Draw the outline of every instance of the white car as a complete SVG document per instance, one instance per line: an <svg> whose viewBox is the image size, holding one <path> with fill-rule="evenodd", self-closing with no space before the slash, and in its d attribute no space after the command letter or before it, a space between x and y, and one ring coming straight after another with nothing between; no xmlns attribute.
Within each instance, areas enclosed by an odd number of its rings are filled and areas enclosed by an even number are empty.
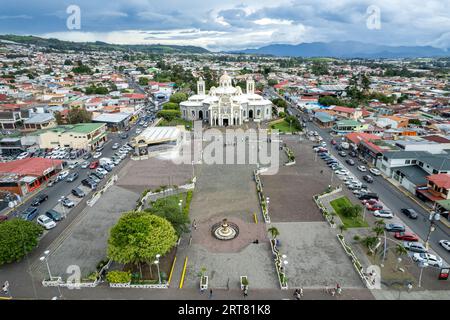
<svg viewBox="0 0 450 320"><path fill-rule="evenodd" d="M120 147L119 143L114 143L112 146L112 150L115 150L119 148Z"/></svg>
<svg viewBox="0 0 450 320"><path fill-rule="evenodd" d="M37 223L42 226L47 230L51 229L55 227L56 227L56 223L51 219L45 215L39 215L37 219Z"/></svg>
<svg viewBox="0 0 450 320"><path fill-rule="evenodd" d="M375 217L386 218L393 218L394 216L394 214L389 210L375 210L373 213L373 214Z"/></svg>
<svg viewBox="0 0 450 320"><path fill-rule="evenodd" d="M440 240L439 243L443 248L450 252L450 240Z"/></svg>
<svg viewBox="0 0 450 320"><path fill-rule="evenodd" d="M414 253L413 258L414 261L417 262L427 263L428 265L438 267L442 267L442 260L441 258L431 254L427 253Z"/></svg>
<svg viewBox="0 0 450 320"><path fill-rule="evenodd" d="M358 170L362 172L366 172L367 170L365 166L361 165L357 167Z"/></svg>
<svg viewBox="0 0 450 320"><path fill-rule="evenodd" d="M369 170L373 175L377 176L381 175L381 173L378 169L374 168L372 168Z"/></svg>
<svg viewBox="0 0 450 320"><path fill-rule="evenodd" d="M69 175L69 171L65 170L63 171L62 171L58 174L57 178L58 180L62 180L64 179Z"/></svg>
<svg viewBox="0 0 450 320"><path fill-rule="evenodd" d="M24 153L19 154L16 159L19 160L27 158L29 155L29 153L27 152L22 152Z"/></svg>
<svg viewBox="0 0 450 320"><path fill-rule="evenodd" d="M108 173L108 171L102 168L97 168L96 171L97 172L103 175L107 175Z"/></svg>
<svg viewBox="0 0 450 320"><path fill-rule="evenodd" d="M100 158L102 155L102 153L100 152L96 152L95 154L94 152L93 158L96 159Z"/></svg>
<svg viewBox="0 0 450 320"><path fill-rule="evenodd" d="M71 163L68 167L69 169L73 169L77 167L79 163L78 162L75 162Z"/></svg>
<svg viewBox="0 0 450 320"><path fill-rule="evenodd" d="M335 173L339 175L347 175L350 173L346 170L336 170Z"/></svg>
<svg viewBox="0 0 450 320"><path fill-rule="evenodd" d="M89 167L90 163L89 161L85 161L81 164L81 168L85 169Z"/></svg>

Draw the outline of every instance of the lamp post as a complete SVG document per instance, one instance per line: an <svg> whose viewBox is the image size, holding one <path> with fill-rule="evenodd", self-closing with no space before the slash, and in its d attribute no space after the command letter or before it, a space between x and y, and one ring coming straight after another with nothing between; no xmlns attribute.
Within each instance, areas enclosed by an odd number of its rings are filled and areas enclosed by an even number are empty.
<svg viewBox="0 0 450 320"><path fill-rule="evenodd" d="M52 277L50 269L48 262L48 255L50 251L49 250L45 250L47 251L44 251L44 256L40 257L40 261L45 261L47 268L49 276L49 278L51 281Z"/></svg>
<svg viewBox="0 0 450 320"><path fill-rule="evenodd" d="M179 200L180 214L182 214L182 204L183 200L181 199Z"/></svg>
<svg viewBox="0 0 450 320"><path fill-rule="evenodd" d="M159 266L159 262L160 254L157 254L156 257L157 261L156 259L154 262L157 266L158 275L159 283L160 285L161 283L161 278Z"/></svg>
<svg viewBox="0 0 450 320"><path fill-rule="evenodd" d="M426 267L428 267L428 263L424 262L421 262L420 264L419 262L420 272L418 286L420 289L421 285L422 277L423 269Z"/></svg>
<svg viewBox="0 0 450 320"><path fill-rule="evenodd" d="M435 229L435 223L440 220L440 214L434 211L430 213L429 218L430 222L430 226L428 234L425 242L425 246L428 251L429 248L429 242L431 235L431 234Z"/></svg>
<svg viewBox="0 0 450 320"><path fill-rule="evenodd" d="M267 212L269 212L269 208L270 198L268 197L266 197L266 202Z"/></svg>
<svg viewBox="0 0 450 320"><path fill-rule="evenodd" d="M195 176L195 172L194 169L195 171L194 166L194 161L192 161L192 178L193 180Z"/></svg>

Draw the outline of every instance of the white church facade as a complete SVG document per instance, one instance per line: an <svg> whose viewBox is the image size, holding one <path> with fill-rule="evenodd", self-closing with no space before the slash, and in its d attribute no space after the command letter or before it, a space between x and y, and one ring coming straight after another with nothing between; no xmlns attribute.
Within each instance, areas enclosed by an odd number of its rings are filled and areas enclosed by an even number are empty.
<svg viewBox="0 0 450 320"><path fill-rule="evenodd" d="M205 82L201 77L197 83L197 94L192 96L186 101L180 103L180 109L183 118L187 120L199 120L208 121L211 126L237 126L241 125L245 122L251 121L260 122L272 119L272 109L273 105L271 101L266 99L255 93L255 83L253 79L249 78L246 82L246 93L244 94L239 86L233 88L231 77L225 72L220 78L219 83L219 87L211 87L207 95L206 93Z"/></svg>

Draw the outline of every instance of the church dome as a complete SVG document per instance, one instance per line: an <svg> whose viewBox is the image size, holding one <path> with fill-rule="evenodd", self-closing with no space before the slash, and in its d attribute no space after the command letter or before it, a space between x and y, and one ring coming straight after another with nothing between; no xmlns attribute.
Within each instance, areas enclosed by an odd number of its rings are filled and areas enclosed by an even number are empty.
<svg viewBox="0 0 450 320"><path fill-rule="evenodd" d="M222 83L231 81L231 77L228 75L226 71L225 71L223 75L220 77L219 82Z"/></svg>

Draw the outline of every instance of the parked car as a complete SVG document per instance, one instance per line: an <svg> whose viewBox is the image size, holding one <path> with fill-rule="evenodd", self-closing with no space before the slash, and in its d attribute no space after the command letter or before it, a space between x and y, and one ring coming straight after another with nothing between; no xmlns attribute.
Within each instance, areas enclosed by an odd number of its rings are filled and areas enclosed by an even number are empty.
<svg viewBox="0 0 450 320"><path fill-rule="evenodd" d="M380 204L375 204L373 205L368 205L366 206L367 210L372 211L379 211L383 209L383 206Z"/></svg>
<svg viewBox="0 0 450 320"><path fill-rule="evenodd" d="M85 194L82 190L78 188L73 188L75 189L72 189L71 193L77 197L82 198L86 195Z"/></svg>
<svg viewBox="0 0 450 320"><path fill-rule="evenodd" d="M85 169L89 167L90 163L89 161L85 161L81 164L81 168Z"/></svg>
<svg viewBox="0 0 450 320"><path fill-rule="evenodd" d="M97 160L93 161L92 161L89 166L90 169L96 169L99 165L99 161Z"/></svg>
<svg viewBox="0 0 450 320"><path fill-rule="evenodd" d="M54 221L47 216L45 215L40 215L37 219L37 223L42 226L47 230L49 230L55 227L56 227L56 225L55 221Z"/></svg>
<svg viewBox="0 0 450 320"><path fill-rule="evenodd" d="M76 162L71 163L68 167L70 169L75 169L78 165L80 163Z"/></svg>
<svg viewBox="0 0 450 320"><path fill-rule="evenodd" d="M348 154L352 157L357 157L357 156L356 152L353 151Z"/></svg>
<svg viewBox="0 0 450 320"><path fill-rule="evenodd" d="M94 176L94 173L93 173L89 175L88 178L89 179L90 179L96 183L98 184L101 180L102 179L98 178L95 174Z"/></svg>
<svg viewBox="0 0 450 320"><path fill-rule="evenodd" d="M355 165L355 161L351 159L346 159L346 163L350 165L350 166L354 166Z"/></svg>
<svg viewBox="0 0 450 320"><path fill-rule="evenodd" d="M76 172L71 173L69 176L68 176L66 181L68 182L72 182L76 180L79 176L80 175Z"/></svg>
<svg viewBox="0 0 450 320"><path fill-rule="evenodd" d="M438 267L442 267L442 258L439 257L435 255L427 253L414 253L413 255L413 259L415 262L419 262L426 263L431 266Z"/></svg>
<svg viewBox="0 0 450 320"><path fill-rule="evenodd" d="M448 240L440 240L439 243L443 248L450 252L450 241Z"/></svg>
<svg viewBox="0 0 450 320"><path fill-rule="evenodd" d="M411 242L415 242L419 241L419 240L418 236L412 233L406 232L396 232L394 236L395 238L399 240L403 240Z"/></svg>
<svg viewBox="0 0 450 320"><path fill-rule="evenodd" d="M123 132L119 134L119 137L122 139L127 139L129 136L127 132ZM145 123L144 126L145 127L146 127ZM148 127L148 124L147 125Z"/></svg>
<svg viewBox="0 0 450 320"><path fill-rule="evenodd" d="M373 199L378 200L379 198L377 194L375 193L368 193L358 198L361 200L366 200Z"/></svg>
<svg viewBox="0 0 450 320"><path fill-rule="evenodd" d="M38 214L38 209L35 207L30 207L21 213L21 218L28 221L32 221Z"/></svg>
<svg viewBox="0 0 450 320"><path fill-rule="evenodd" d="M95 154L94 152L93 158L96 159L100 158L102 155L102 153L100 152L96 152Z"/></svg>
<svg viewBox="0 0 450 320"><path fill-rule="evenodd" d="M105 169L98 167L96 170L96 172L102 174L104 176L108 174L108 170L107 172Z"/></svg>
<svg viewBox="0 0 450 320"><path fill-rule="evenodd" d="M104 145L99 145L101 146L97 146L95 150L96 152L100 152L104 149Z"/></svg>
<svg viewBox="0 0 450 320"><path fill-rule="evenodd" d="M69 171L65 170L63 171L62 171L58 174L57 179L59 181L63 180L69 175Z"/></svg>
<svg viewBox="0 0 450 320"><path fill-rule="evenodd" d="M416 219L418 218L418 214L414 209L402 208L401 211L403 213L407 216L412 219Z"/></svg>
<svg viewBox="0 0 450 320"><path fill-rule="evenodd" d="M19 154L16 159L19 160L24 159L30 157L30 153L28 152L24 152L20 154Z"/></svg>
<svg viewBox="0 0 450 320"><path fill-rule="evenodd" d="M47 200L48 200L48 195L45 194L41 194L39 195L32 201L31 206L38 206L43 202Z"/></svg>
<svg viewBox="0 0 450 320"><path fill-rule="evenodd" d="M57 211L53 209L50 209L44 214L51 219L56 222L61 221L63 218L61 214Z"/></svg>
<svg viewBox="0 0 450 320"><path fill-rule="evenodd" d="M336 140L332 139L334 140L331 140L331 144L334 145L338 144L337 143Z"/></svg>
<svg viewBox="0 0 450 320"><path fill-rule="evenodd" d="M386 224L385 227L386 231L391 232L403 232L405 231L405 227L403 225L396 223L388 223L390 224Z"/></svg>
<svg viewBox="0 0 450 320"><path fill-rule="evenodd" d="M90 174L95 176L99 179L103 179L104 177L104 175L96 171L94 171Z"/></svg>
<svg viewBox="0 0 450 320"><path fill-rule="evenodd" d="M364 175L363 178L367 183L373 183L374 179L369 175Z"/></svg>
<svg viewBox="0 0 450 320"><path fill-rule="evenodd" d="M50 187L51 187L58 182L57 178L49 180L48 181L47 186Z"/></svg>
<svg viewBox="0 0 450 320"><path fill-rule="evenodd" d="M87 160L91 158L92 156L92 154L88 152L87 154L86 152L85 156L84 154L82 158L85 160Z"/></svg>
<svg viewBox="0 0 450 320"><path fill-rule="evenodd" d="M61 198L61 204L66 207L69 208L71 208L75 206L75 203L73 201L66 197L62 197L64 198Z"/></svg>
<svg viewBox="0 0 450 320"><path fill-rule="evenodd" d="M366 172L367 170L365 166L361 165L357 167L358 170L362 172Z"/></svg>
<svg viewBox="0 0 450 320"><path fill-rule="evenodd" d="M344 169L345 170L336 170L335 173L339 175L348 175L349 173L348 171Z"/></svg>
<svg viewBox="0 0 450 320"><path fill-rule="evenodd" d="M394 217L394 214L389 210L377 210L372 214L376 217L385 218L389 218L389 219Z"/></svg>
<svg viewBox="0 0 450 320"><path fill-rule="evenodd" d="M347 155L348 154L344 151L339 151L339 153L338 154L342 157L346 157Z"/></svg>
<svg viewBox="0 0 450 320"><path fill-rule="evenodd" d="M372 168L368 170L374 175L377 176L381 175L381 173L378 169L374 168Z"/></svg>
<svg viewBox="0 0 450 320"><path fill-rule="evenodd" d="M112 150L115 150L119 148L120 146L120 144L118 143L114 143L112 146Z"/></svg>
<svg viewBox="0 0 450 320"><path fill-rule="evenodd" d="M403 244L404 247L408 250L413 252L424 253L428 252L428 250L422 243L418 242L409 242L405 241Z"/></svg>
<svg viewBox="0 0 450 320"><path fill-rule="evenodd" d="M113 168L112 168L111 164L112 165L112 163L110 164L105 164L100 167L102 168L108 172L111 172Z"/></svg>
<svg viewBox="0 0 450 320"><path fill-rule="evenodd" d="M85 178L87 179L82 180L82 185L83 185L87 187L88 187L93 190L97 188L97 184L94 180L90 178Z"/></svg>

